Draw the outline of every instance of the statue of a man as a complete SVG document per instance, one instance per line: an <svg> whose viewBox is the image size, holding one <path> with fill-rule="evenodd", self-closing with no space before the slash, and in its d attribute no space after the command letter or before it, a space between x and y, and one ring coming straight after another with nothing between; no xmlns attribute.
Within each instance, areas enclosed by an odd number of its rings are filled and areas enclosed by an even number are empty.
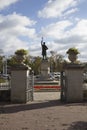
<svg viewBox="0 0 87 130"><path fill-rule="evenodd" d="M46 52L48 48L45 44L45 42L43 42L43 38L42 37L41 44L42 48L42 52L43 60L46 59L47 59L47 53Z"/></svg>

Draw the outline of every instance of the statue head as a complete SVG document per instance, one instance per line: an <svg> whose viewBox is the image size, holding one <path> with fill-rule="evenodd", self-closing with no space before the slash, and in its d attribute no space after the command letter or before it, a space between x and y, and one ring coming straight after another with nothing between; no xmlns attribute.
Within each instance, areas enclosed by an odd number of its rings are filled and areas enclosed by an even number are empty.
<svg viewBox="0 0 87 130"><path fill-rule="evenodd" d="M45 42L42 43L45 45Z"/></svg>

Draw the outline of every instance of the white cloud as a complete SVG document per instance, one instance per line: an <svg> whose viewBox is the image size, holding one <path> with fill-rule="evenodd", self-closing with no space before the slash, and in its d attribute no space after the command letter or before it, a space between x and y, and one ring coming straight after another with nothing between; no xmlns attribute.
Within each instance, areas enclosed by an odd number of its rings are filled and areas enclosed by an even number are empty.
<svg viewBox="0 0 87 130"><path fill-rule="evenodd" d="M57 52L63 54L64 56L68 48L73 47L77 47L79 50L81 54L80 53L81 59L82 57L84 58L84 53L86 58L87 52L87 20L85 19L81 19L83 20L78 20L74 22L76 23L72 22L68 21L69 20L62 21L55 23L49 25L42 29L42 34L43 36L49 38L47 39L51 39L50 43L47 42L47 44L49 47L50 50L51 48L54 52L54 50L57 51ZM86 60L86 59L82 59L84 60Z"/></svg>
<svg viewBox="0 0 87 130"><path fill-rule="evenodd" d="M3 49L5 54L13 54L14 51L21 48L29 49L30 54L34 56L39 55L41 56L41 50L40 39L38 40L37 36L36 31L33 25L36 23L36 22L32 20L25 16L23 16L19 14L14 13L6 16L0 15L0 48ZM66 54L67 49L74 46L78 48L80 50L81 54L81 58L84 58L84 54L86 57L87 53L87 32L87 20L85 19L80 20L80 19L76 21L75 22L75 23L68 20L65 20L53 23L41 29L39 33L43 36L49 40L47 41L46 39L46 43L49 49L48 48L48 53L49 55L51 50L52 50L57 52L63 55L67 55ZM29 44L27 39L26 41L26 36L29 40L30 42Z"/></svg>
<svg viewBox="0 0 87 130"><path fill-rule="evenodd" d="M76 6L79 0L48 0L48 2L44 8L42 10L38 11L38 15L39 17L48 18L56 18L62 16L65 10L66 11L68 8L68 14L69 12L69 8L71 11L71 8ZM73 10L74 12L78 10Z"/></svg>
<svg viewBox="0 0 87 130"><path fill-rule="evenodd" d="M14 53L14 51L21 48L28 49L29 49L30 54L35 56L40 55L41 57L41 50L40 39L37 38L44 35L45 39L47 38L46 43L49 49L48 48L48 53L49 55L51 50L52 50L57 52L63 55L67 55L66 54L67 49L74 46L78 48L79 49L81 53L80 55L85 61L84 56L86 57L87 53L87 19L80 19L80 18L76 20L76 18L71 21L67 20L63 20L53 23L49 24L46 26L43 25L43 28L41 28L40 32L36 32L35 27L36 21L32 20L29 18L20 14L13 13L5 16L4 15L0 15L0 49L4 49L3 50L5 54L10 54ZM77 5L79 0L48 0L48 2L45 7L45 8L38 12L39 17L50 18L55 18L63 16L65 16L65 17L77 11L78 11ZM0 10L3 9L11 4L16 2L20 0L7 0L7 3L5 3L5 0L1 0L0 3ZM39 24L39 20L38 22L37 26ZM1 3L2 1L2 5Z"/></svg>
<svg viewBox="0 0 87 130"><path fill-rule="evenodd" d="M87 20L85 19L83 19L81 20L77 23L77 26L72 29L71 33L76 34L78 34L80 36L86 37L85 36L87 37Z"/></svg>
<svg viewBox="0 0 87 130"><path fill-rule="evenodd" d="M34 38L36 37L36 33L34 28L33 27L33 26L36 22L32 20L25 16L23 16L19 14L14 13L12 14L10 16L10 14L6 16L0 15L0 31L1 29L0 34L0 48L4 50L5 54L7 53L11 53L10 54L16 50L16 49L21 48L28 48L28 44L26 40L25 42L26 37L30 39ZM23 39L24 37L24 41Z"/></svg>
<svg viewBox="0 0 87 130"><path fill-rule="evenodd" d="M59 22L53 23L49 25L44 28L42 28L41 32L42 30L42 36L56 38L54 39L61 38L62 38L66 35L64 33L66 28L70 26L71 25L73 24L69 21L67 20L63 21L61 21Z"/></svg>
<svg viewBox="0 0 87 130"><path fill-rule="evenodd" d="M66 11L63 15L63 16L67 16L72 14L73 13L77 12L79 10L77 8L73 8L70 10Z"/></svg>
<svg viewBox="0 0 87 130"><path fill-rule="evenodd" d="M6 7L10 6L12 4L17 2L18 1L20 0L0 0L0 10L4 9Z"/></svg>
<svg viewBox="0 0 87 130"><path fill-rule="evenodd" d="M9 27L9 29L14 27L18 27L19 25L22 26L26 26L24 27L29 26L33 26L31 25L35 24L35 21L31 20L25 16L23 16L19 14L13 13L14 14L10 14L6 16L1 15L0 18L0 29L8 29Z"/></svg>

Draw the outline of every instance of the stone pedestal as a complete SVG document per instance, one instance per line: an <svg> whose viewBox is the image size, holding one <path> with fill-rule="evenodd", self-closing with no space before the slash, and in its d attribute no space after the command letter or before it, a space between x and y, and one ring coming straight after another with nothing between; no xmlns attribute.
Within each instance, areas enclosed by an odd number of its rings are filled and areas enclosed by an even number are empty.
<svg viewBox="0 0 87 130"><path fill-rule="evenodd" d="M65 69L66 83L66 93L65 91L66 95L65 93L66 97L66 102L82 102L83 100L83 66L78 64L71 64L67 65Z"/></svg>
<svg viewBox="0 0 87 130"><path fill-rule="evenodd" d="M29 71L27 67L20 66L22 67L18 66L20 67L14 67L11 72L11 101L17 103L26 103L29 99L28 100L29 95L28 90L29 85L28 84L29 81L28 80L29 75Z"/></svg>
<svg viewBox="0 0 87 130"><path fill-rule="evenodd" d="M48 60L42 60L41 65L41 77L39 77L43 80L47 80L49 76L50 70L49 64Z"/></svg>

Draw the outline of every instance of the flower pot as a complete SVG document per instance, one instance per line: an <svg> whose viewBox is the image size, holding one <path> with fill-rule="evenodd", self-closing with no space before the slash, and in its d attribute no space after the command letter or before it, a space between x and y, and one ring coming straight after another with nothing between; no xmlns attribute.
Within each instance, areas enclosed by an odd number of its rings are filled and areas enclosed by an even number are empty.
<svg viewBox="0 0 87 130"><path fill-rule="evenodd" d="M75 63L77 59L77 54L71 53L68 55L68 59L72 62L70 63Z"/></svg>
<svg viewBox="0 0 87 130"><path fill-rule="evenodd" d="M23 63L25 59L25 55L16 55L17 60L18 64L23 64Z"/></svg>

